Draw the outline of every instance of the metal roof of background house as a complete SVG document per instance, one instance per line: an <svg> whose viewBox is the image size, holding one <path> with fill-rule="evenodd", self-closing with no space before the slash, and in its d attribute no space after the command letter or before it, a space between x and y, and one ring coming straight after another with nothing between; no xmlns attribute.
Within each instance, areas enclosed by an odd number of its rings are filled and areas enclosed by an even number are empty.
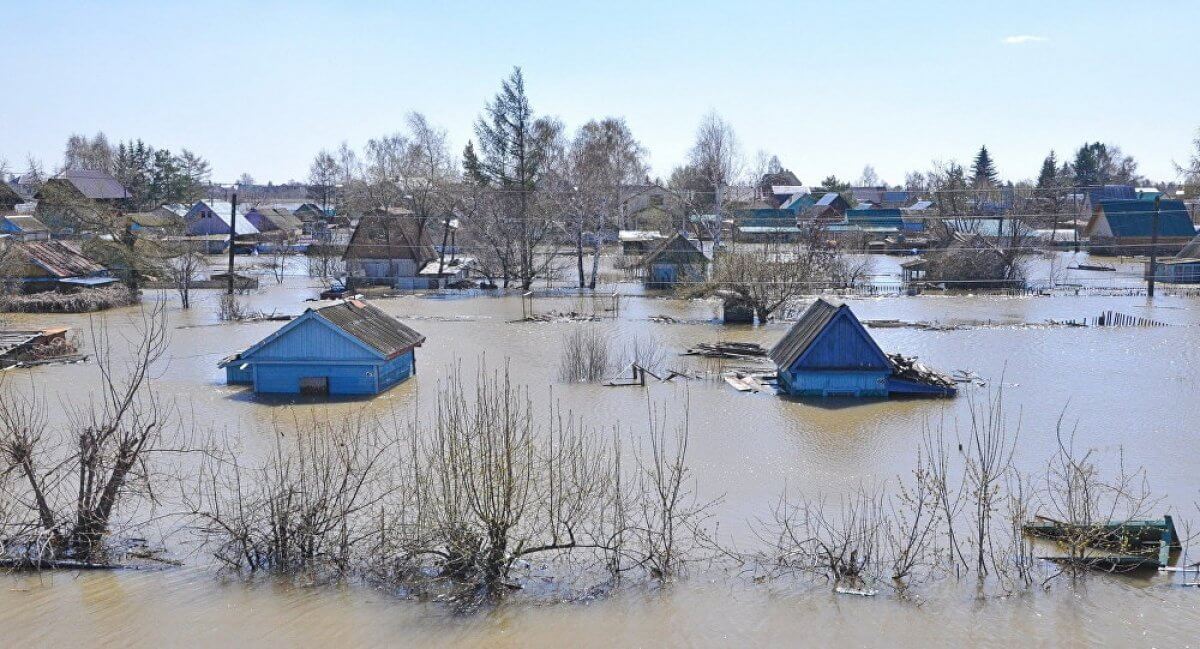
<svg viewBox="0 0 1200 649"><path fill-rule="evenodd" d="M900 229L904 226L901 211L895 208L883 209L874 208L870 209L851 209L846 211L846 219L848 224L872 228L893 228Z"/></svg>
<svg viewBox="0 0 1200 649"><path fill-rule="evenodd" d="M5 220L21 232L25 233L42 232L48 232L49 228L34 216L23 214L0 215L0 219Z"/></svg>
<svg viewBox="0 0 1200 649"><path fill-rule="evenodd" d="M16 243L16 251L25 257L28 262L46 271L51 277L66 278L91 275L106 272L106 268L83 256L79 249L72 244L56 240L37 241Z"/></svg>
<svg viewBox="0 0 1200 649"><path fill-rule="evenodd" d="M231 219L232 205L229 201L198 201L187 214L193 214L200 211L205 211L200 206L207 207L207 211L212 213L225 224L227 230ZM239 204L235 228L237 235L248 235L259 234L259 230L245 218L246 209Z"/></svg>
<svg viewBox="0 0 1200 649"><path fill-rule="evenodd" d="M68 169L55 176L51 180L65 181L73 186L87 198L95 200L111 200L127 198L129 194L115 177L105 171L90 169Z"/></svg>
<svg viewBox="0 0 1200 649"><path fill-rule="evenodd" d="M290 211L282 207L257 207L252 210L256 212L277 228L283 230L300 230L303 226L303 222Z"/></svg>
<svg viewBox="0 0 1200 649"><path fill-rule="evenodd" d="M1101 200L1096 207L1098 216L1101 212L1106 219L1114 237L1152 237L1153 230L1154 201L1134 199L1130 200ZM1183 202L1175 199L1160 200L1158 235L1164 237L1196 237L1196 229Z"/></svg>
<svg viewBox="0 0 1200 649"><path fill-rule="evenodd" d="M1087 188L1085 191L1088 198L1093 204L1103 200L1133 200L1138 198L1136 190L1133 186L1127 185L1103 185L1105 186Z"/></svg>
<svg viewBox="0 0 1200 649"><path fill-rule="evenodd" d="M817 206L828 206L833 204L836 200L840 198L840 194L837 192L827 192L818 199L815 204Z"/></svg>
<svg viewBox="0 0 1200 649"><path fill-rule="evenodd" d="M420 345L425 341L425 337L377 308L360 300L348 300L340 303L315 310L315 314L388 358L392 358L412 348Z"/></svg>

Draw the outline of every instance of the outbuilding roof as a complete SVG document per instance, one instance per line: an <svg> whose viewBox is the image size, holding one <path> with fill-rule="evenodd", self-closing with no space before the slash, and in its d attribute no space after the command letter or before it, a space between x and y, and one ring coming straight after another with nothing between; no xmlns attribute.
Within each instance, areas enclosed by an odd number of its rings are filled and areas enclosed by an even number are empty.
<svg viewBox="0 0 1200 649"><path fill-rule="evenodd" d="M347 300L337 304L315 310L316 315L364 343L384 356L391 358L425 342L425 337L377 308L360 300Z"/></svg>
<svg viewBox="0 0 1200 649"><path fill-rule="evenodd" d="M418 236L418 221L409 213L376 211L363 216L353 233L344 255L344 259L411 259L420 266L437 257L437 252L433 245L427 227Z"/></svg>

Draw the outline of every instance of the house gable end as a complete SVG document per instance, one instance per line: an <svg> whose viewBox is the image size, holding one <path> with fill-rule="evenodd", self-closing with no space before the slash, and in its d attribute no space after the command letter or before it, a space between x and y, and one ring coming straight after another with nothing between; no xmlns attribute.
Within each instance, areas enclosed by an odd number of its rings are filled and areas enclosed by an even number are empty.
<svg viewBox="0 0 1200 649"><path fill-rule="evenodd" d="M878 345L860 323L847 308L843 307L822 330L804 352L792 364L789 369L830 369L891 371L891 364Z"/></svg>

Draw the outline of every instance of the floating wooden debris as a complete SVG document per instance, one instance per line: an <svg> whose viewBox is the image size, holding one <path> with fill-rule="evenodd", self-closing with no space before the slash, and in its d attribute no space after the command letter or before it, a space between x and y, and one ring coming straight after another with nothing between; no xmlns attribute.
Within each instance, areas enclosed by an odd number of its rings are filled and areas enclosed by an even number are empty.
<svg viewBox="0 0 1200 649"><path fill-rule="evenodd" d="M681 322L679 319L663 314L648 317L648 321L663 324L677 324Z"/></svg>
<svg viewBox="0 0 1200 649"><path fill-rule="evenodd" d="M602 320L600 316L593 314L582 313L574 311L563 312L551 311L550 312L528 315L512 322L541 322L545 323L554 322L598 322Z"/></svg>
<svg viewBox="0 0 1200 649"><path fill-rule="evenodd" d="M713 358L731 358L736 359L759 358L765 358L768 350L756 343L721 341L716 343L700 343L687 350L683 355L696 355Z"/></svg>
<svg viewBox="0 0 1200 649"><path fill-rule="evenodd" d="M1147 318L1125 314L1113 311L1105 311L1098 316L1092 319L1091 326L1108 327L1165 327L1169 324Z"/></svg>
<svg viewBox="0 0 1200 649"><path fill-rule="evenodd" d="M750 392L755 393L763 391L774 392L774 387L766 382L776 380L776 373L772 372L754 372L735 371L724 374L722 377L726 382L740 392Z"/></svg>
<svg viewBox="0 0 1200 649"><path fill-rule="evenodd" d="M955 379L918 362L916 357L907 357L898 353L886 354L893 367L893 377L920 384L943 388L953 388L956 383Z"/></svg>
<svg viewBox="0 0 1200 649"><path fill-rule="evenodd" d="M1080 264L1076 266L1069 267L1070 270L1096 271L1107 272L1112 272L1116 271L1116 267L1105 265Z"/></svg>

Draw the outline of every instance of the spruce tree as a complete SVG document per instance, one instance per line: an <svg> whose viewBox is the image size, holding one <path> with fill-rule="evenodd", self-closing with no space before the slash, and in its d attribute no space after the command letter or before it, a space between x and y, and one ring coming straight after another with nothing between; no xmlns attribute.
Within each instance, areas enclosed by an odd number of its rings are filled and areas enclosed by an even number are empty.
<svg viewBox="0 0 1200 649"><path fill-rule="evenodd" d="M1037 188L1044 189L1055 187L1058 182L1058 176L1059 170L1055 152L1052 149L1043 162L1037 181Z"/></svg>
<svg viewBox="0 0 1200 649"><path fill-rule="evenodd" d="M1104 152L1104 145L1100 143L1085 144L1077 151L1073 167L1075 175L1074 180L1076 185L1080 187L1097 186L1102 185L1100 154Z"/></svg>
<svg viewBox="0 0 1200 649"><path fill-rule="evenodd" d="M998 177L994 164L985 145L981 147L974 160L971 181L971 185L976 188L993 186L997 183Z"/></svg>

